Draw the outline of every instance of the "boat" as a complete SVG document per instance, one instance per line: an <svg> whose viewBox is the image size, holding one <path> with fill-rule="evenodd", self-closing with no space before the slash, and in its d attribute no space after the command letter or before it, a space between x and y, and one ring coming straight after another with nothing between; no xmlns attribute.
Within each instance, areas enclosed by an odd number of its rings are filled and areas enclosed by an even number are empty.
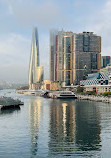
<svg viewBox="0 0 111 158"><path fill-rule="evenodd" d="M42 97L46 98L50 98L49 95L50 91L48 90L43 90L40 95Z"/></svg>
<svg viewBox="0 0 111 158"><path fill-rule="evenodd" d="M21 102L21 100L10 98L12 97L6 97L2 96L4 97L0 97L0 110L14 109L18 108L19 109L20 109L20 105L23 105L25 103Z"/></svg>
<svg viewBox="0 0 111 158"><path fill-rule="evenodd" d="M71 91L61 91L53 96L55 97L53 98L66 99L73 99L71 98L76 99L77 99L77 97L75 93Z"/></svg>

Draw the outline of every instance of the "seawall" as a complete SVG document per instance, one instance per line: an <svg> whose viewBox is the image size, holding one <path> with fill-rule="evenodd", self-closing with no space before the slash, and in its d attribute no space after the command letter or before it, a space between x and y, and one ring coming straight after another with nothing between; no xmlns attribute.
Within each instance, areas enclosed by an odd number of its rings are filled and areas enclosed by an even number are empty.
<svg viewBox="0 0 111 158"><path fill-rule="evenodd" d="M111 103L111 97L101 96L87 95L83 95L77 94L77 98L80 100L88 100L92 101L101 102Z"/></svg>

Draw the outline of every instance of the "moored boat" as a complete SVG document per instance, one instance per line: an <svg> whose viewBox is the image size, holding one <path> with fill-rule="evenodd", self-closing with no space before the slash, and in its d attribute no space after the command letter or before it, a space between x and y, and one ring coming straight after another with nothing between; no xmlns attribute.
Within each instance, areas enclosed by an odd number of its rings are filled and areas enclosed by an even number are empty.
<svg viewBox="0 0 111 158"><path fill-rule="evenodd" d="M0 110L14 109L18 108L19 109L20 109L20 105L23 105L25 103L21 102L21 100L10 98L12 97L0 97Z"/></svg>
<svg viewBox="0 0 111 158"><path fill-rule="evenodd" d="M74 98L72 99L77 99L77 97L75 93L70 91L59 91L58 93L54 94L54 98L65 99L69 99Z"/></svg>

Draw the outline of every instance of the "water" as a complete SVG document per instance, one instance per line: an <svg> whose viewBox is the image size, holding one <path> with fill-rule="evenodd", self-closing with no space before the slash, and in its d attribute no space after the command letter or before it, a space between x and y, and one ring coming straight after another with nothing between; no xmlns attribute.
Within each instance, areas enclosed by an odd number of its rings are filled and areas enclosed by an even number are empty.
<svg viewBox="0 0 111 158"><path fill-rule="evenodd" d="M0 95L10 96L14 98L18 98L25 102L23 107L22 105L20 110L10 111L11 110L0 112L0 158L43 158L47 157L52 158L60 158L64 157L73 158L110 158L111 152L110 147L111 149L111 104L102 103L85 101L69 100L59 100L47 99L39 97L30 96L26 96L18 94L14 91L8 90L10 91L0 91Z"/></svg>

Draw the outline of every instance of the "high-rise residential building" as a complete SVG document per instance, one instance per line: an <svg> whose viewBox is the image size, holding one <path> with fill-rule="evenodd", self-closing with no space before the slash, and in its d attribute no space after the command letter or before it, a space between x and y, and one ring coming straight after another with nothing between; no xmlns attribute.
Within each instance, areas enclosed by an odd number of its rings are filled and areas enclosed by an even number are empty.
<svg viewBox="0 0 111 158"><path fill-rule="evenodd" d="M31 50L30 58L29 71L29 88L32 89L31 86L32 88L32 83L34 88L34 84L35 84L39 83L43 81L43 67L40 66L39 53L39 46L38 31L36 27L34 28L33 29L32 39Z"/></svg>
<svg viewBox="0 0 111 158"><path fill-rule="evenodd" d="M50 80L53 81L54 81L55 75L55 58L56 48L56 44L55 46L56 42L56 36L58 32L58 31L53 29L53 30L50 31Z"/></svg>
<svg viewBox="0 0 111 158"><path fill-rule="evenodd" d="M55 81L56 80L62 82L64 82L66 86L73 84L75 84L73 85L79 84L80 80L83 80L89 72L90 73L98 72L101 67L101 37L96 35L91 32L89 32L77 33L60 31L56 36L55 41L56 41L55 44L56 54L55 52L54 62L52 62L55 68L55 72L53 76Z"/></svg>
<svg viewBox="0 0 111 158"><path fill-rule="evenodd" d="M101 61L102 59L101 63L101 67L105 67L111 64L111 57L109 56L102 56Z"/></svg>
<svg viewBox="0 0 111 158"><path fill-rule="evenodd" d="M71 56L72 58L71 54L71 50L70 48L71 42L71 37L73 34L73 32L68 32L60 31L56 37L56 48L55 63L56 63L55 66L55 80L62 82L64 82L67 84L65 85L70 85L72 82L72 74L71 63L72 65Z"/></svg>
<svg viewBox="0 0 111 158"><path fill-rule="evenodd" d="M101 67L101 37L96 35L97 34L93 34L93 32L82 32L84 33L74 34L73 35L71 40L72 45L71 48L73 64L72 68L73 70L73 83L75 84L79 84L81 79L82 81L86 76L86 75L90 73L94 73L99 71Z"/></svg>

